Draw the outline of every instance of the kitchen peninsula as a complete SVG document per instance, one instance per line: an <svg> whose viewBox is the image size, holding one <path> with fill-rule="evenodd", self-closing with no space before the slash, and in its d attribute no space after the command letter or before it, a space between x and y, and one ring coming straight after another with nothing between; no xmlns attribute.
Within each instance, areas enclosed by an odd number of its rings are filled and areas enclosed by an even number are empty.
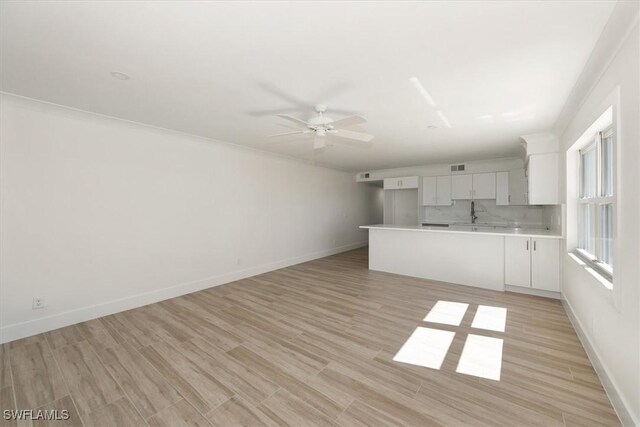
<svg viewBox="0 0 640 427"><path fill-rule="evenodd" d="M377 224L359 227L369 230L369 268L374 270L501 291L511 290L556 297L560 290L559 283L560 233L543 229L514 228L475 224L438 227Z"/></svg>

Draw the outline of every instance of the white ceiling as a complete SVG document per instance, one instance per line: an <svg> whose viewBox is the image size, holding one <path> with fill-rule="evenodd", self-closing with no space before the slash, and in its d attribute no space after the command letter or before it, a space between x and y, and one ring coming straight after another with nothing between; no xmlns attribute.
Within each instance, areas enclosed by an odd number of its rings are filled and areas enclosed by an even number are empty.
<svg viewBox="0 0 640 427"><path fill-rule="evenodd" d="M548 130L552 127L616 2L607 1L347 2L84 2L3 2L1 11L2 91L180 131L295 156L350 171L517 155L519 135ZM276 141L263 136L290 130L290 125L274 114L284 113L307 119L315 103L327 103L329 116L337 118L358 112L370 122L352 129L375 134L372 147L365 149L339 144L314 154L309 137L286 137ZM453 126L448 129L410 81L416 76ZM132 76L127 82L112 78L109 71L120 71Z"/></svg>

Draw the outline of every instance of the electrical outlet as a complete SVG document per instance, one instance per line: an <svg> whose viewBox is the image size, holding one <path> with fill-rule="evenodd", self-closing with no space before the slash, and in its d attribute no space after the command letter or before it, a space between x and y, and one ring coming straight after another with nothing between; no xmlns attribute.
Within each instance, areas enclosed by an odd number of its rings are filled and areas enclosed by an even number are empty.
<svg viewBox="0 0 640 427"><path fill-rule="evenodd" d="M32 309L41 309L45 307L45 298L43 297L34 297L32 303Z"/></svg>

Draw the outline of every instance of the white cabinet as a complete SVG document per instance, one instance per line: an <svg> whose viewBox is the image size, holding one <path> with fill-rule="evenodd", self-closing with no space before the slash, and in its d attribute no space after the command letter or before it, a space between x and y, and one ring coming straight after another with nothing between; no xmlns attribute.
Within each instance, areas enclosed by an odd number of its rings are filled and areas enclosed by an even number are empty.
<svg viewBox="0 0 640 427"><path fill-rule="evenodd" d="M473 178L471 174L466 174L462 175L451 175L451 197L453 200L468 199L472 199L473 183Z"/></svg>
<svg viewBox="0 0 640 427"><path fill-rule="evenodd" d="M509 172L496 172L496 205L509 205Z"/></svg>
<svg viewBox="0 0 640 427"><path fill-rule="evenodd" d="M515 237L507 236L505 239L505 283L508 285L526 287L531 287L531 264L530 247L531 243L529 237Z"/></svg>
<svg viewBox="0 0 640 427"><path fill-rule="evenodd" d="M531 288L560 292L560 241L557 239L540 239L532 238Z"/></svg>
<svg viewBox="0 0 640 427"><path fill-rule="evenodd" d="M472 174L473 199L496 199L496 172L491 172L489 173Z"/></svg>
<svg viewBox="0 0 640 427"><path fill-rule="evenodd" d="M509 171L508 176L508 196L510 205L524 205L528 204L527 183L526 173L524 169Z"/></svg>
<svg viewBox="0 0 640 427"><path fill-rule="evenodd" d="M427 206L437 206L437 177L422 177L422 205Z"/></svg>
<svg viewBox="0 0 640 427"><path fill-rule="evenodd" d="M522 237L516 236L505 236L505 285L526 287L543 290L560 292L560 243L559 239Z"/></svg>
<svg viewBox="0 0 640 427"><path fill-rule="evenodd" d="M489 173L454 175L451 176L451 198L455 200L486 199L496 199L496 172L491 172Z"/></svg>
<svg viewBox="0 0 640 427"><path fill-rule="evenodd" d="M435 177L422 177L422 200L421 204L425 206L448 206L452 204L451 195L451 176L439 176Z"/></svg>
<svg viewBox="0 0 640 427"><path fill-rule="evenodd" d="M559 176L558 157L558 153L547 153L541 154L530 155L527 163L528 181L528 202L532 205L550 205L559 204L558 178Z"/></svg>
<svg viewBox="0 0 640 427"><path fill-rule="evenodd" d="M524 169L517 170L506 172L496 172L496 205L527 205L527 183Z"/></svg>
<svg viewBox="0 0 640 427"><path fill-rule="evenodd" d="M418 189L418 176L411 176L409 177L385 178L383 185L385 190L410 189Z"/></svg>
<svg viewBox="0 0 640 427"><path fill-rule="evenodd" d="M445 176L438 176L436 185L437 187L437 206L448 206L452 205L452 178L449 174Z"/></svg>

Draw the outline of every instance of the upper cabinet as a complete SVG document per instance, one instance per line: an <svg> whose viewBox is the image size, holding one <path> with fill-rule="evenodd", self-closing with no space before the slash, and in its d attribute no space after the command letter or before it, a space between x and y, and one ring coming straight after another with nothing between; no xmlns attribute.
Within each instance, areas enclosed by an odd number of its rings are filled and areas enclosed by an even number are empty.
<svg viewBox="0 0 640 427"><path fill-rule="evenodd" d="M533 154L529 156L527 165L528 185L528 202L532 205L554 205L560 203L559 198L558 184L559 172L559 158L558 153L546 153L542 154Z"/></svg>
<svg viewBox="0 0 640 427"><path fill-rule="evenodd" d="M455 200L466 199L472 199L473 183L473 179L471 174L466 174L462 175L451 175L451 198Z"/></svg>
<svg viewBox="0 0 640 427"><path fill-rule="evenodd" d="M492 172L488 173L473 174L473 199L496 199L496 172Z"/></svg>
<svg viewBox="0 0 640 427"><path fill-rule="evenodd" d="M527 180L524 168L508 172L508 199L510 205L528 205Z"/></svg>
<svg viewBox="0 0 640 427"><path fill-rule="evenodd" d="M496 173L496 205L508 206L509 205L524 205L528 204L527 197L527 182L524 169L520 169L507 172L500 172Z"/></svg>
<svg viewBox="0 0 640 427"><path fill-rule="evenodd" d="M484 199L496 199L496 172L491 172L489 173L454 175L451 176L451 198L455 200Z"/></svg>
<svg viewBox="0 0 640 427"><path fill-rule="evenodd" d="M528 204L533 205L551 205L560 204L559 183L559 142L557 137L553 134L545 132L543 133L525 135L521 137L524 142L526 150L526 163L528 182Z"/></svg>
<svg viewBox="0 0 640 427"><path fill-rule="evenodd" d="M425 206L449 206L452 204L451 191L451 176L447 175L446 176L428 177L422 177L422 200L421 204Z"/></svg>
<svg viewBox="0 0 640 427"><path fill-rule="evenodd" d="M383 186L385 190L410 189L418 189L418 176L410 176L408 177L390 178L384 179Z"/></svg>
<svg viewBox="0 0 640 427"><path fill-rule="evenodd" d="M437 177L422 177L422 205L427 206L437 206Z"/></svg>
<svg viewBox="0 0 640 427"><path fill-rule="evenodd" d="M496 205L500 206L509 205L509 172L496 172Z"/></svg>
<svg viewBox="0 0 640 427"><path fill-rule="evenodd" d="M438 176L436 185L437 187L437 206L448 206L452 205L452 178L449 174L445 176Z"/></svg>

